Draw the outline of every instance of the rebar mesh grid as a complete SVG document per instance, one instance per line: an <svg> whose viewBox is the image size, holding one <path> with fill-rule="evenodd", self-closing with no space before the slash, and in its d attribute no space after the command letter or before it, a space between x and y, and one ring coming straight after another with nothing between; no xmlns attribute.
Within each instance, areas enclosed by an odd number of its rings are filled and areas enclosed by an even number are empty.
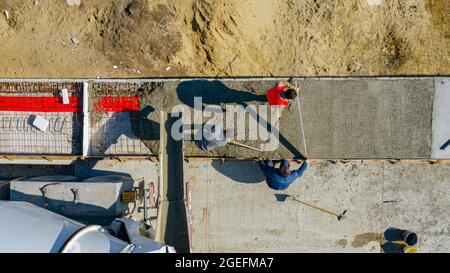
<svg viewBox="0 0 450 273"><path fill-rule="evenodd" d="M60 89L67 89L70 91L77 91L81 90L83 83L79 82L66 82L68 83L62 82L0 82L0 94L33 94L40 95L37 93L44 93L55 96L59 95Z"/></svg>
<svg viewBox="0 0 450 273"><path fill-rule="evenodd" d="M79 129L82 121L78 113L56 113L40 112L32 113L6 112L0 112L0 154L40 154L75 155L80 153ZM41 131L32 125L33 120L36 116L40 116L49 121L49 126L45 131Z"/></svg>
<svg viewBox="0 0 450 273"><path fill-rule="evenodd" d="M151 155L152 153L142 141L135 135L140 133L134 131L143 127L138 125L139 122L143 122L143 120L133 117L129 113L123 112L117 112L115 113L92 113L91 121L89 154L96 156L100 155L135 156Z"/></svg>
<svg viewBox="0 0 450 273"><path fill-rule="evenodd" d="M101 82L102 83L92 83L90 87L91 93L91 97L93 98L101 96L124 96L122 95L134 96L138 95L146 90L150 86L158 83L138 83L134 82L128 83Z"/></svg>
<svg viewBox="0 0 450 273"><path fill-rule="evenodd" d="M141 108L140 99L143 93L147 92L155 83L112 83L105 82L101 83L93 83L90 87L89 103L90 121L90 141L89 154L94 156L113 155L144 156L153 154L141 139L145 135L142 131L144 127L144 120L140 117L139 112Z"/></svg>
<svg viewBox="0 0 450 273"><path fill-rule="evenodd" d="M81 138L82 124L80 98L82 83L31 83L23 82L19 83L9 82L2 82L0 85L0 154L11 154L16 155L27 154L31 155L35 154L58 155L76 155L80 153L81 149ZM45 131L41 131L32 124L37 115L49 121L49 125ZM60 92L64 88L68 90L70 100L70 104L63 104Z"/></svg>

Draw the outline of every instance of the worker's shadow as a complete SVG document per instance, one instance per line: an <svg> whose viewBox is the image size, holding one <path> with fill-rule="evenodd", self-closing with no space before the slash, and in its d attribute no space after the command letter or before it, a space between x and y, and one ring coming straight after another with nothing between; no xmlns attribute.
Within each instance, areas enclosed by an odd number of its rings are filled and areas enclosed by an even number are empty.
<svg viewBox="0 0 450 273"><path fill-rule="evenodd" d="M111 152L117 155L139 155L144 152L143 150L143 146L130 146L126 143L130 140L159 140L160 123L147 119L148 116L156 114L154 107L148 106L137 112L117 112L112 114L104 113L97 114L99 121L101 125L95 129L90 145L90 153L97 155L106 155ZM121 141L121 137L123 137L123 143L118 143ZM115 145L120 148L111 147Z"/></svg>
<svg viewBox="0 0 450 273"><path fill-rule="evenodd" d="M220 81L216 80L212 81L202 80L193 80L191 81L182 81L177 87L177 94L180 101L194 109L194 98L201 98L203 104L210 105L215 105L238 104L245 107L252 102L266 103L266 95L259 95L255 94L250 91L243 91L230 88L225 85Z"/></svg>
<svg viewBox="0 0 450 273"><path fill-rule="evenodd" d="M155 111L155 108L151 106L146 106L138 112L133 112L130 114L131 118L131 126L133 134L142 140L159 140L160 136L160 131L161 127L159 122L155 121L160 119L160 113Z"/></svg>
<svg viewBox="0 0 450 273"><path fill-rule="evenodd" d="M218 160L214 160L211 165L214 169L236 182L250 184L257 184L263 182L265 178L264 174L260 170L258 165L252 162L246 161L228 161L222 162Z"/></svg>
<svg viewBox="0 0 450 273"><path fill-rule="evenodd" d="M246 107L252 104L256 104L267 103L266 95L259 95L255 94L250 91L243 91L230 88L225 85L220 81L216 80L212 81L202 80L194 80L190 81L185 81L180 83L177 87L177 93L178 99L186 105L194 109L195 105L195 98L201 98L202 106L202 110L204 110L206 105L215 105L223 108L226 105L235 104L240 105L248 110L249 116L254 119L259 123L263 124L266 121L255 111ZM281 132L279 132L279 142L288 149L295 158L303 159L304 157L300 151L285 138ZM267 128L268 132L273 132L272 124L267 121Z"/></svg>

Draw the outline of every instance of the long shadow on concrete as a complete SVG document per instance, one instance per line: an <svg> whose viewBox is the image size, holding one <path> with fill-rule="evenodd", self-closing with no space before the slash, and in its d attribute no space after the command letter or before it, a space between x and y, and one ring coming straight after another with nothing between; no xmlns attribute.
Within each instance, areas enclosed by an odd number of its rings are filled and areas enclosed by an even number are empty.
<svg viewBox="0 0 450 273"><path fill-rule="evenodd" d="M262 182L266 179L256 163L252 164L253 163L247 161L241 162L225 162L223 163L217 160L212 162L212 167L224 175L236 182L250 184L257 184Z"/></svg>
<svg viewBox="0 0 450 273"><path fill-rule="evenodd" d="M8 164L0 164L0 168L1 180L9 180L22 177L40 176L61 175L74 175L74 165L30 165Z"/></svg>
<svg viewBox="0 0 450 273"><path fill-rule="evenodd" d="M165 147L162 147L160 159L161 159L162 187L162 201L160 209L163 214L167 213L161 223L164 226L158 227L164 229L164 242L169 245L173 246L179 252L185 253L189 252L189 239L186 208L184 200L184 177L183 166L184 162L183 153L183 145L182 141L178 141L173 139L170 134L173 123L179 118L169 117L164 125L165 132L162 133L166 135L165 140Z"/></svg>
<svg viewBox="0 0 450 273"><path fill-rule="evenodd" d="M203 104L213 105L230 104L238 104L244 107L251 102L267 102L266 95L259 95L252 93L249 91L236 90L228 87L218 80L213 81L201 80L194 80L190 81L185 81L180 83L177 88L177 94L180 101L194 109L194 97L201 97Z"/></svg>
<svg viewBox="0 0 450 273"><path fill-rule="evenodd" d="M74 175L80 179L84 180L85 179L92 177L101 176L113 175L130 177L129 173L113 171L105 170L95 169L95 167L100 160L96 160L92 159L90 160L78 160L73 163L74 169Z"/></svg>
<svg viewBox="0 0 450 273"><path fill-rule="evenodd" d="M266 95L260 95L254 94L249 91L236 90L228 87L219 81L195 80L190 81L185 81L180 83L177 87L177 95L179 100L193 109L195 105L194 100L196 98L202 98L202 102L203 104L220 106L224 104L235 104L240 105L245 108L251 103L260 102L266 103L267 101ZM289 150L295 158L304 159L304 157L300 151L279 131L279 142ZM260 123L265 121L257 112L248 114ZM272 133L275 130L267 120L267 130Z"/></svg>

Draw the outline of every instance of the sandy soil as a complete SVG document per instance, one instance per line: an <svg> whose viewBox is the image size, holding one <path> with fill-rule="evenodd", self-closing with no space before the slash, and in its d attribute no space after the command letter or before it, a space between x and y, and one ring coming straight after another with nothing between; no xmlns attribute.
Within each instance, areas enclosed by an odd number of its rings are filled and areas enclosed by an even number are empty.
<svg viewBox="0 0 450 273"><path fill-rule="evenodd" d="M138 77L161 76L218 76L295 75L299 76L330 75L343 76L347 75L450 74L450 0L382 0L379 6L370 6L367 0L337 1L327 0L226 0L119 0L115 1L93 0L82 0L80 6L69 6L65 0L30 0L24 1L0 0L0 58L0 77Z"/></svg>

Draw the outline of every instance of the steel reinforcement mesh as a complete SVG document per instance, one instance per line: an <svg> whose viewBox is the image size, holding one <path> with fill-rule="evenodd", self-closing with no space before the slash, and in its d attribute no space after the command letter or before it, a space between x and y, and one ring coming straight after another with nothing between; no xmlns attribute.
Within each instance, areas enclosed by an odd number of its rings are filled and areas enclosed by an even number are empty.
<svg viewBox="0 0 450 273"><path fill-rule="evenodd" d="M21 82L20 83L2 82L0 85L0 154L14 154L19 155L23 154L52 155L78 155L81 151L82 113L81 104L81 97L82 83ZM34 125L36 118L42 118L48 122L48 127L42 131ZM69 97L69 104L64 104L62 100L61 89L67 89Z"/></svg>
<svg viewBox="0 0 450 273"><path fill-rule="evenodd" d="M94 156L115 155L143 156L152 154L141 138L143 134L141 132L145 121L140 117L141 103L141 99L142 95L148 87L148 83L93 83L90 87L89 107L90 117L90 141L89 154Z"/></svg>

